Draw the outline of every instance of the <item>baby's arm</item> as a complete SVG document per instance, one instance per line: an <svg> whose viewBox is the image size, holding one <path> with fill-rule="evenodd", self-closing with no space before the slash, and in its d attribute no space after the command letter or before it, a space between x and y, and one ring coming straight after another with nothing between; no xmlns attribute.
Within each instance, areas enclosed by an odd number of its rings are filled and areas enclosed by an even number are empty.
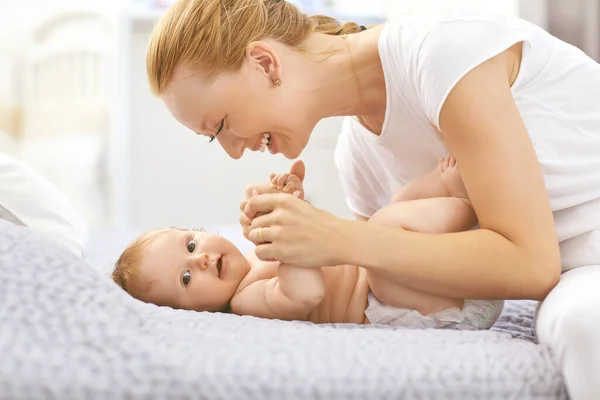
<svg viewBox="0 0 600 400"><path fill-rule="evenodd" d="M231 303L232 311L237 314L271 319L290 320L305 320L308 316L321 302L325 294L325 285L323 273L321 268L305 268L273 262L263 262L252 252L247 258L253 270L257 272L256 280L245 287L233 297ZM250 197L259 193L288 193L303 199L304 195L303 181L305 176L305 168L302 161L296 161L290 169L289 173L279 175L271 174L269 183L250 186L247 190L246 196ZM276 276L271 278L274 269L276 269Z"/></svg>
<svg viewBox="0 0 600 400"><path fill-rule="evenodd" d="M277 268L277 276L272 278L259 279L244 288L234 296L230 303L233 312L240 315L250 315L262 318L286 320L305 320L310 313L320 304L325 294L325 285L323 273L321 268L305 268L275 263L266 263L260 260L252 253L248 258L253 270L267 270L271 268Z"/></svg>

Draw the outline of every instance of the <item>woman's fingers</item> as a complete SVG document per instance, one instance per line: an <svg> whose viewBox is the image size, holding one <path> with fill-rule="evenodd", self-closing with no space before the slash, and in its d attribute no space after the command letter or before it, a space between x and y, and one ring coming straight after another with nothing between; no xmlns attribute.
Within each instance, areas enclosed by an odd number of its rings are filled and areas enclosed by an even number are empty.
<svg viewBox="0 0 600 400"><path fill-rule="evenodd" d="M275 210L274 212L263 214L259 214L253 219L251 221L250 225L251 229L258 229L262 227L272 227L276 225L279 225L283 223L281 216L282 213Z"/></svg>
<svg viewBox="0 0 600 400"><path fill-rule="evenodd" d="M278 207L282 207L294 201L302 201L287 194L278 193L276 194L269 194L259 195L248 199L244 212L248 218L252 220L260 213L270 213Z"/></svg>
<svg viewBox="0 0 600 400"><path fill-rule="evenodd" d="M278 229L275 227L266 226L262 226L257 228L252 228L249 230L248 237L251 241L258 245L266 243L272 243L277 237L276 233Z"/></svg>
<svg viewBox="0 0 600 400"><path fill-rule="evenodd" d="M279 260L277 253L278 254L276 246L270 243L260 244L256 246L254 250L257 257L261 260L267 262L271 262Z"/></svg>
<svg viewBox="0 0 600 400"><path fill-rule="evenodd" d="M259 193L257 194L273 193L275 192L273 188L272 184L269 180L269 182L258 183L249 185L245 188L245 193L244 191L245 197L246 199L250 198L254 192Z"/></svg>
<svg viewBox="0 0 600 400"><path fill-rule="evenodd" d="M249 226L253 223L252 222L244 213L241 213L239 219L239 223L243 226Z"/></svg>
<svg viewBox="0 0 600 400"><path fill-rule="evenodd" d="M249 233L251 229L250 224L251 226L251 221L245 214L241 213L239 219L240 224L242 228L242 232L245 238L249 240Z"/></svg>

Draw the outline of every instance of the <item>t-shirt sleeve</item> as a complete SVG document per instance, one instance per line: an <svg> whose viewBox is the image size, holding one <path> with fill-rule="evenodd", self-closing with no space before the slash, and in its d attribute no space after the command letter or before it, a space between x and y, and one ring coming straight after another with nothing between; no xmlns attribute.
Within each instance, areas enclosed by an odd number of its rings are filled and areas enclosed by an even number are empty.
<svg viewBox="0 0 600 400"><path fill-rule="evenodd" d="M335 149L334 157L340 180L346 199L346 204L352 212L367 218L370 218L378 209L373 196L369 194L372 180L368 178L369 169L364 155L355 135L353 124L351 119L348 117L343 121L342 130Z"/></svg>
<svg viewBox="0 0 600 400"><path fill-rule="evenodd" d="M520 30L510 26L508 21L500 18L496 20L483 20L462 18L438 22L428 31L420 45L417 57L417 90L425 112L430 122L439 130L439 119L442 108L449 94L456 84L469 72L479 65L501 53L515 44L525 40L525 34Z"/></svg>

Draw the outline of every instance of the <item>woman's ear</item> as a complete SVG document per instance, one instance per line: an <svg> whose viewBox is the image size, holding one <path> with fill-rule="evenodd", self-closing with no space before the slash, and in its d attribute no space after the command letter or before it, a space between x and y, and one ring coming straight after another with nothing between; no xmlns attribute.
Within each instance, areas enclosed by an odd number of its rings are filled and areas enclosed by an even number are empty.
<svg viewBox="0 0 600 400"><path fill-rule="evenodd" d="M256 68L258 70L272 81L281 80L281 64L277 54L272 46L265 42L257 41L249 44L246 49L246 59L250 64L252 68Z"/></svg>

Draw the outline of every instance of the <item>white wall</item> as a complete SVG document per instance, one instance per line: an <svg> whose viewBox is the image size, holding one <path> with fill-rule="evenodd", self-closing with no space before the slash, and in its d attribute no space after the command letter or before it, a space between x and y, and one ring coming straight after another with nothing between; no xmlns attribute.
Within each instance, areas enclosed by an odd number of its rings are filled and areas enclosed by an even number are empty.
<svg viewBox="0 0 600 400"><path fill-rule="evenodd" d="M88 7L109 12L120 6L124 6L130 0L0 0L0 99L19 96L19 85L15 81L15 64L22 53L31 44L33 30L40 22L49 16L67 9Z"/></svg>
<svg viewBox="0 0 600 400"><path fill-rule="evenodd" d="M548 15L547 10L548 4L547 0L523 0L519 2L519 13L520 17L529 21L545 29L549 28L548 27Z"/></svg>

